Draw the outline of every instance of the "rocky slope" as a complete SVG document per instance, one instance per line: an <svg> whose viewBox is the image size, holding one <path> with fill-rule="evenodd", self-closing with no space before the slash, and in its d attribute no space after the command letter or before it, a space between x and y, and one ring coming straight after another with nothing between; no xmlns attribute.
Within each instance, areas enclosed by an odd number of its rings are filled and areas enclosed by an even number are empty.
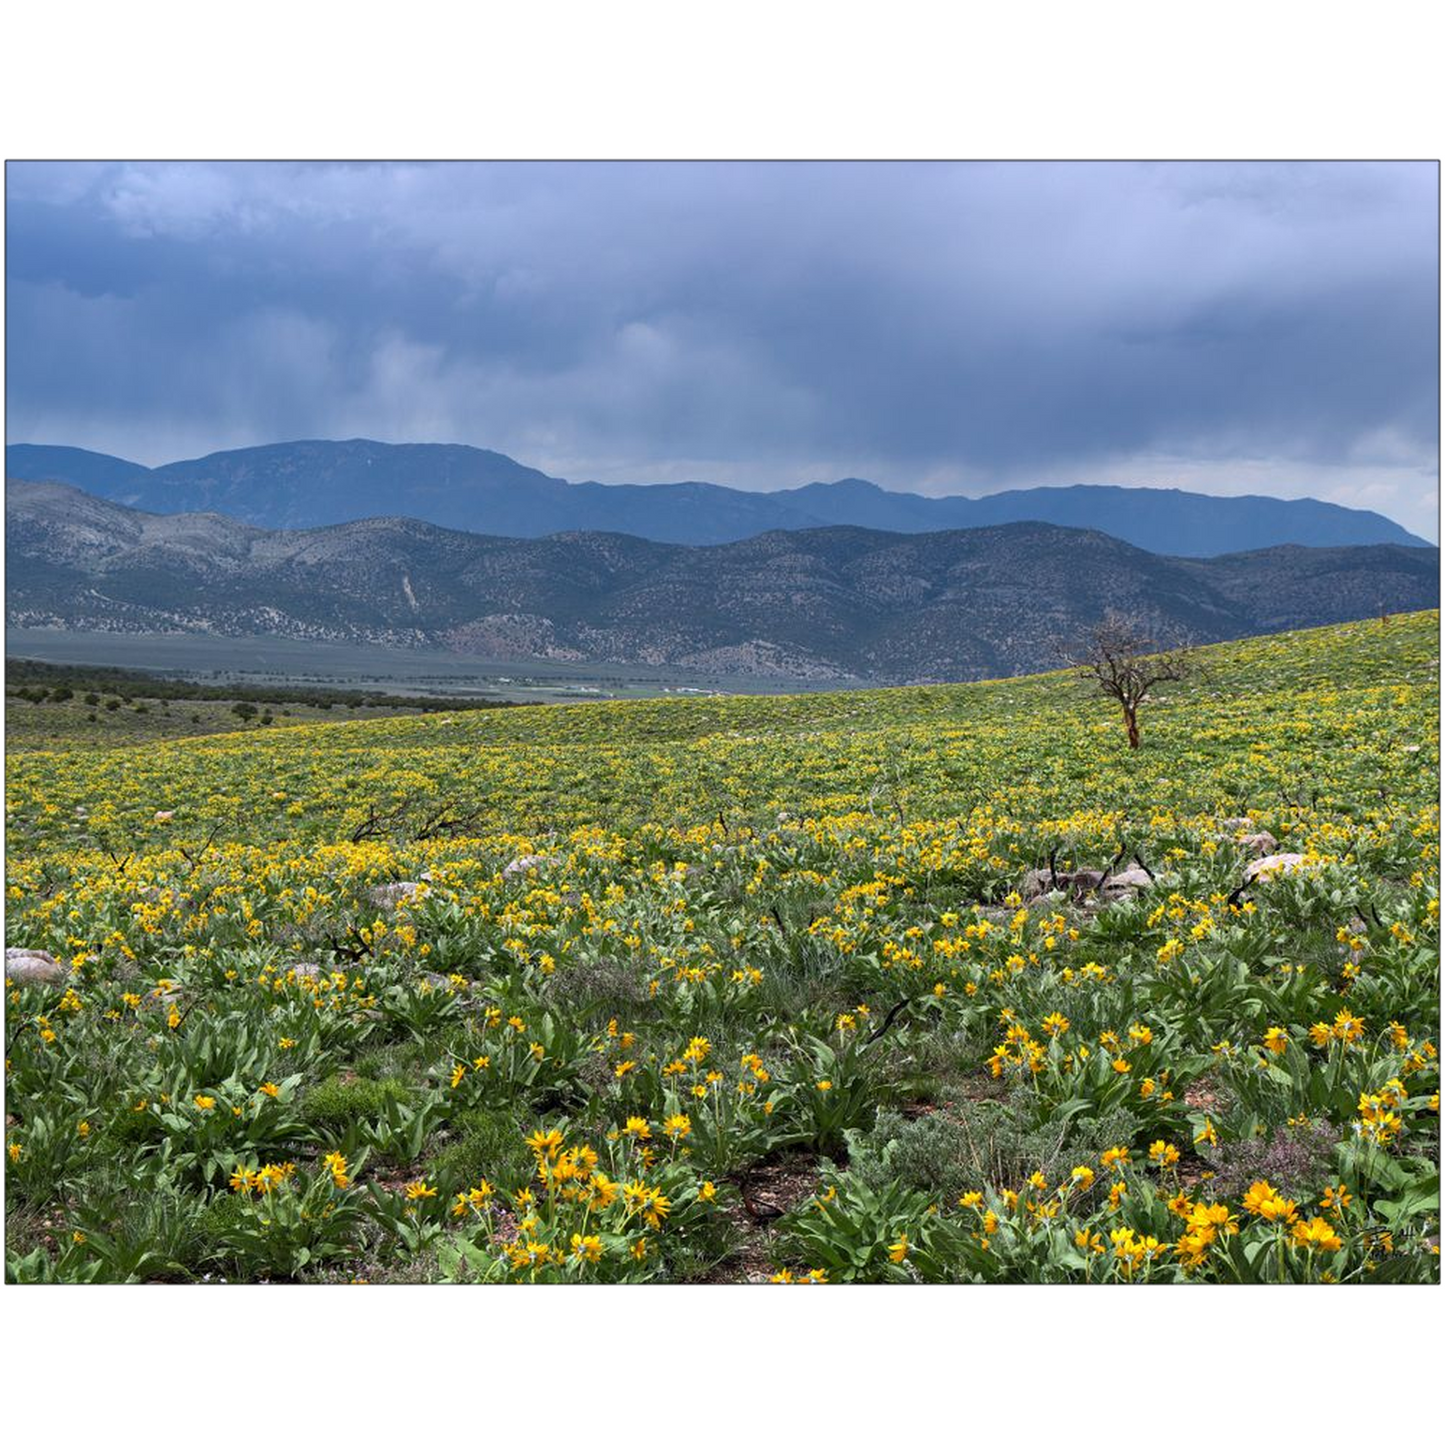
<svg viewBox="0 0 1445 1445"><path fill-rule="evenodd" d="M1207 641L1438 605L1438 551L1415 547L1279 548L1206 560L1159 557L1099 533L1035 523L907 536L849 527L770 533L715 547L685 547L609 533L567 533L533 541L474 535L410 519L374 519L314 530L266 531L216 514L156 516L54 484L12 482L7 488L7 614L12 625L146 632L208 632L445 647L487 658L626 661L718 672L887 681L960 680L1017 673L1053 665L1052 643L1114 609L1142 614L1156 626Z"/></svg>

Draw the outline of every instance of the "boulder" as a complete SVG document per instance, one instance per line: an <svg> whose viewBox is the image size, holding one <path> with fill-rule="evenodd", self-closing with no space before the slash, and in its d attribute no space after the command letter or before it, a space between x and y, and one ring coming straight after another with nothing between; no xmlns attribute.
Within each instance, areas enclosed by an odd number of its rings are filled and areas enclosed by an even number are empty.
<svg viewBox="0 0 1445 1445"><path fill-rule="evenodd" d="M1020 896L1026 901L1038 898L1052 891L1060 891L1067 887L1068 875L1063 873L1053 874L1047 869L1032 869L1025 875L1018 889Z"/></svg>
<svg viewBox="0 0 1445 1445"><path fill-rule="evenodd" d="M1249 850L1260 856L1272 854L1279 846L1274 836L1266 830L1246 835L1239 839L1240 846Z"/></svg>
<svg viewBox="0 0 1445 1445"><path fill-rule="evenodd" d="M1221 829L1231 833L1236 833L1243 829L1253 828L1253 821L1247 817L1231 817L1218 820L1217 826Z"/></svg>
<svg viewBox="0 0 1445 1445"><path fill-rule="evenodd" d="M1250 882L1296 872L1307 866L1305 856L1298 853L1276 853L1256 859L1248 865L1245 871L1245 881Z"/></svg>
<svg viewBox="0 0 1445 1445"><path fill-rule="evenodd" d="M374 906L386 909L393 909L401 900L412 898L423 885L417 882L404 880L376 886L369 891L368 898Z"/></svg>
<svg viewBox="0 0 1445 1445"><path fill-rule="evenodd" d="M511 879L537 870L546 860L542 855L525 855L512 860L502 870L503 879Z"/></svg>
<svg viewBox="0 0 1445 1445"><path fill-rule="evenodd" d="M1152 886L1153 880L1142 867L1135 865L1109 876L1104 884L1104 890L1108 892L1148 888Z"/></svg>
<svg viewBox="0 0 1445 1445"><path fill-rule="evenodd" d="M36 984L57 987L66 986L71 976L71 970L46 951L19 948L6 948L5 974L7 982L18 984Z"/></svg>
<svg viewBox="0 0 1445 1445"><path fill-rule="evenodd" d="M1111 898L1117 898L1130 894L1131 890L1150 887L1153 881L1142 867L1132 866L1117 873L1109 874L1093 869L1081 869L1070 872L1059 871L1051 875L1048 869L1035 869L1026 874L1019 887L1020 896L1026 900L1033 900L1051 893L1071 894L1079 898L1092 892Z"/></svg>

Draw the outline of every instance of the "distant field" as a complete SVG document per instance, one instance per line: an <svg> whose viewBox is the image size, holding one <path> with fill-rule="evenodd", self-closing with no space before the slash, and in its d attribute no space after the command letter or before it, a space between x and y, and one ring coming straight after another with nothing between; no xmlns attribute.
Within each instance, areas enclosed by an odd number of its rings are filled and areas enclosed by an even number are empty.
<svg viewBox="0 0 1445 1445"><path fill-rule="evenodd" d="M813 691L816 686L789 679L753 679L633 666L485 660L441 652L302 642L288 639L116 634L60 630L9 628L6 633L7 655L53 662L143 668L196 679L244 682L305 682L337 687L379 687L390 691L494 697L512 701L555 701L662 696L672 693L715 692L764 695Z"/></svg>
<svg viewBox="0 0 1445 1445"><path fill-rule="evenodd" d="M236 714L230 701L197 700L125 702L110 710L104 701L93 707L79 697L59 702L48 700L36 703L7 695L6 703L5 744L7 751L103 749L232 732L263 732L270 727L351 719L405 716L409 710L366 706L322 708L297 702L257 706L255 716L246 720Z"/></svg>
<svg viewBox="0 0 1445 1445"><path fill-rule="evenodd" d="M1161 688L1140 713L1143 746L1131 752L1115 708L1072 675L798 696L665 699L286 725L130 747L11 752L7 777L7 945L46 951L48 976L9 989L5 1269L12 1280L408 1280L1152 1282L1439 1282L1439 614L1430 612L1208 647L1192 679Z"/></svg>
<svg viewBox="0 0 1445 1445"><path fill-rule="evenodd" d="M113 666L65 664L10 657L5 658L6 746L9 751L97 749L321 721L408 716L441 711L480 711L523 705L461 695L394 694L373 689L325 687L286 680L275 682L197 681Z"/></svg>

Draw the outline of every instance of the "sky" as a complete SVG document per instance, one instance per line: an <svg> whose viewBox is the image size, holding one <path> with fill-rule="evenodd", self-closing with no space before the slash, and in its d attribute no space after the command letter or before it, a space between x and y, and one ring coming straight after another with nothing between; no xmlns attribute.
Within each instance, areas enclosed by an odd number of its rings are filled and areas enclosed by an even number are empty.
<svg viewBox="0 0 1445 1445"><path fill-rule="evenodd" d="M6 170L6 440L82 446L152 465L237 446L309 438L463 442L495 449L570 481L711 481L760 491L858 475L899 491L977 495L1013 487L1091 482L1318 498L1380 511L1431 540L1438 539L1439 171L1432 163L353 163L10 163Z"/></svg>

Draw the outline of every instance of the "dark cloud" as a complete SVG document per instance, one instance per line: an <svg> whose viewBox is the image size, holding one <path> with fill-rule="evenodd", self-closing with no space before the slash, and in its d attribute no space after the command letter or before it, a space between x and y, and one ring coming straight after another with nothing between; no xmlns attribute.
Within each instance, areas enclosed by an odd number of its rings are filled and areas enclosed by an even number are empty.
<svg viewBox="0 0 1445 1445"><path fill-rule="evenodd" d="M1039 482L1100 480L1317 495L1377 508L1434 535L1438 407L1437 169L1433 164L967 165L13 165L7 169L8 439L78 444L154 462L227 446L307 436L473 441L578 480L711 480L771 487L858 473L900 488L978 492Z"/></svg>

